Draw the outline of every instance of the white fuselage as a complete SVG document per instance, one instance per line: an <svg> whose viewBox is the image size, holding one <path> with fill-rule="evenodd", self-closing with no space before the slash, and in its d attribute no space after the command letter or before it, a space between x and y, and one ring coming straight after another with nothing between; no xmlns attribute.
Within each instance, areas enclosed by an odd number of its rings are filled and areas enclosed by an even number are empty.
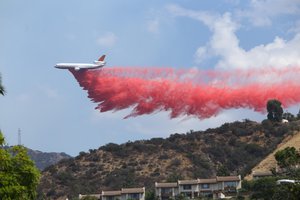
<svg viewBox="0 0 300 200"><path fill-rule="evenodd" d="M103 61L95 61L94 64L84 63L59 63L55 65L55 68L64 69L73 69L77 70L84 69L93 69L102 68L106 63Z"/></svg>

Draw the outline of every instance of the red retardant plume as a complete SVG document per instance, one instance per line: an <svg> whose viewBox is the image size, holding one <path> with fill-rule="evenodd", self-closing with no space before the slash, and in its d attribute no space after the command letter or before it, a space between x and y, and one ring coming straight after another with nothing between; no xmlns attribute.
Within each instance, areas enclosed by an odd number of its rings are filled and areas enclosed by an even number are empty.
<svg viewBox="0 0 300 200"><path fill-rule="evenodd" d="M267 101L271 99L278 99L286 107L300 103L300 68L295 67L291 67L287 69L273 69L271 68L262 70L224 71L211 70L201 71L195 69L187 70L177 70L169 68L144 68L122 67L115 67L113 68L106 68L99 70L70 70L79 83L82 88L88 92L88 97L99 106L95 107L101 112L123 110L121 109L131 108L132 112L124 118L162 111L169 111L171 118L182 116L194 116L202 119L211 117L216 115L225 109L240 108L245 108L252 109L259 112L265 112Z"/></svg>

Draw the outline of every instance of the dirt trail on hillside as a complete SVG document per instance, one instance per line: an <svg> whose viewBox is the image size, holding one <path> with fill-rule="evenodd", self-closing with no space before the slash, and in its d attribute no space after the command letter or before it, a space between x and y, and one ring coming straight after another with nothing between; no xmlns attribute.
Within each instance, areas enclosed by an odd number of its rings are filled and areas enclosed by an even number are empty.
<svg viewBox="0 0 300 200"><path fill-rule="evenodd" d="M298 132L293 135L286 138L279 144L275 150L264 159L257 165L252 169L252 173L251 174L246 176L245 178L246 180L250 180L254 177L251 176L254 171L259 172L263 172L270 171L272 168L277 167L276 161L274 156L277 151L280 150L281 150L287 147L294 147L299 150L300 146L300 132Z"/></svg>

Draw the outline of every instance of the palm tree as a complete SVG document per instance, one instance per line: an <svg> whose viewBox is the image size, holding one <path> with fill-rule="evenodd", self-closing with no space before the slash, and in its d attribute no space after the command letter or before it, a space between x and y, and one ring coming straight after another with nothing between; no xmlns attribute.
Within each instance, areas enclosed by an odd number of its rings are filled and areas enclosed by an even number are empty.
<svg viewBox="0 0 300 200"><path fill-rule="evenodd" d="M0 73L0 94L4 95L5 93L5 89L3 85L2 86L2 82L1 79L2 81L1 75Z"/></svg>

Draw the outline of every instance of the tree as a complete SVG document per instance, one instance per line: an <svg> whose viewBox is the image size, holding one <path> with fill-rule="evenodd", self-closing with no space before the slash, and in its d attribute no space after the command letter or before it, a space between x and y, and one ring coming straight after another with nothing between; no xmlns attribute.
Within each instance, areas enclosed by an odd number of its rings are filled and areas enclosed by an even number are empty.
<svg viewBox="0 0 300 200"><path fill-rule="evenodd" d="M181 173L173 172L168 176L166 181L169 182L176 182L181 179L182 179L182 176L179 174Z"/></svg>
<svg viewBox="0 0 300 200"><path fill-rule="evenodd" d="M284 114L283 112L282 118L287 120L290 121L294 121L295 119L295 117L292 113L286 112Z"/></svg>
<svg viewBox="0 0 300 200"><path fill-rule="evenodd" d="M295 147L286 147L285 149L278 151L275 154L275 158L279 166L283 168L287 168L292 167L300 163L300 152L295 149Z"/></svg>
<svg viewBox="0 0 300 200"><path fill-rule="evenodd" d="M156 200L155 193L155 191L153 190L149 190L151 191L146 191L145 198L145 200Z"/></svg>
<svg viewBox="0 0 300 200"><path fill-rule="evenodd" d="M299 180L300 176L300 169L294 166L296 166L300 164L300 153L299 149L298 151L293 147L287 147L284 149L276 152L275 154L275 158L279 166L286 169L286 171L285 172L281 178L286 178L295 180ZM277 187L273 196L273 199L289 199L294 200L299 199L300 193L300 184L298 183L291 183L289 184L281 184Z"/></svg>
<svg viewBox="0 0 300 200"><path fill-rule="evenodd" d="M272 198L272 199L277 200L299 200L300 194L300 184L280 184L282 185L277 185L277 187Z"/></svg>
<svg viewBox="0 0 300 200"><path fill-rule="evenodd" d="M98 198L93 196L88 196L90 195L83 197L82 200L98 200Z"/></svg>
<svg viewBox="0 0 300 200"><path fill-rule="evenodd" d="M297 118L299 121L300 117L300 108L299 111L297 114Z"/></svg>
<svg viewBox="0 0 300 200"><path fill-rule="evenodd" d="M274 121L280 122L282 119L283 110L281 106L281 102L275 99L274 99L267 101L267 108L268 114L267 116L269 120Z"/></svg>
<svg viewBox="0 0 300 200"><path fill-rule="evenodd" d="M2 78L0 73L0 94L3 95L5 94L5 89L3 85L2 84Z"/></svg>
<svg viewBox="0 0 300 200"><path fill-rule="evenodd" d="M1 200L9 200L18 199L27 200L31 200L36 198L36 189L39 182L40 174L39 170L35 166L32 160L28 156L26 148L22 146L15 146L11 148L4 148L5 142L4 136L0 130L0 194Z"/></svg>
<svg viewBox="0 0 300 200"><path fill-rule="evenodd" d="M276 188L276 178L272 177L268 177L264 178L261 178L257 180L254 180L251 184L250 183L252 192L251 199L262 199L269 200L273 199L273 196L275 192Z"/></svg>
<svg viewBox="0 0 300 200"><path fill-rule="evenodd" d="M220 176L229 176L230 174L230 173L227 167L223 165L219 166L218 166L217 170L217 174L215 175Z"/></svg>
<svg viewBox="0 0 300 200"><path fill-rule="evenodd" d="M283 200L287 199L294 200L298 200L300 195L300 184L296 183L277 184L276 181L280 179L286 179L299 180L300 176L300 169L294 166L300 163L300 151L298 151L293 147L288 147L275 153L275 158L279 166L284 167L288 173L282 174L275 174L275 177L268 177L250 181L243 181L242 185L244 190L250 191L251 195L251 199L262 199Z"/></svg>

